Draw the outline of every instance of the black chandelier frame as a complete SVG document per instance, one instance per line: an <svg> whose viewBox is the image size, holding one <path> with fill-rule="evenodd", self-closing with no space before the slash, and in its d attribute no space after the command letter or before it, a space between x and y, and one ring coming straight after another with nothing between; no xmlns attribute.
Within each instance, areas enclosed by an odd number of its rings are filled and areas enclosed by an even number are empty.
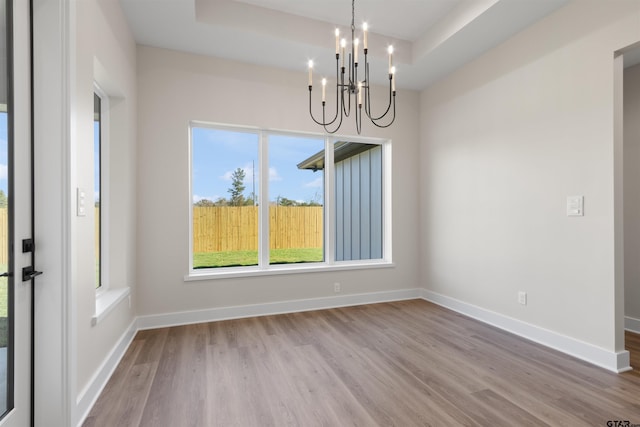
<svg viewBox="0 0 640 427"><path fill-rule="evenodd" d="M336 45L336 111L334 117L328 121L326 117L326 100L322 99L322 120L317 120L313 113L312 104L312 93L313 87L310 73L309 92L309 113L314 122L323 127L326 132L332 134L338 131L342 124L344 117L350 117L352 110L352 96L357 99L353 102L357 133L360 134L362 129L362 109L364 103L364 113L377 128L386 128L392 125L396 116L396 94L394 76L394 68L391 62L392 51L390 51L388 81L389 79L389 99L385 112L378 116L372 114L370 78L369 73L368 48L364 46L364 77L363 81L358 81L358 62L355 62L357 45L355 37L355 0L352 0L351 42L351 51L348 55L348 74L344 62L340 66L340 53ZM392 117L385 122L383 121L392 110Z"/></svg>

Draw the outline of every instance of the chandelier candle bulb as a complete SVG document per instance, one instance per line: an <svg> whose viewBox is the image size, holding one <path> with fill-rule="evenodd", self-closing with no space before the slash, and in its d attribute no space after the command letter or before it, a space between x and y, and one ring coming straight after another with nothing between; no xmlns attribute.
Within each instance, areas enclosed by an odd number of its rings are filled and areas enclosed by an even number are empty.
<svg viewBox="0 0 640 427"><path fill-rule="evenodd" d="M392 73L393 61L392 59L393 55L393 50L394 50L392 45L391 44L388 48L389 60L389 71L390 75Z"/></svg>
<svg viewBox="0 0 640 427"><path fill-rule="evenodd" d="M392 86L392 92L395 92L396 90L396 83L395 74L396 70L395 66L392 66L391 69L391 77L390 75Z"/></svg>
<svg viewBox="0 0 640 427"><path fill-rule="evenodd" d="M361 107L362 103L362 83L360 80L358 83L358 103Z"/></svg>
<svg viewBox="0 0 640 427"><path fill-rule="evenodd" d="M357 64L358 62L358 57L359 39L357 38L353 41L354 53L354 63Z"/></svg>
<svg viewBox="0 0 640 427"><path fill-rule="evenodd" d="M312 84L312 74L313 62L314 61L310 60L308 62L308 84L311 88Z"/></svg>
<svg viewBox="0 0 640 427"><path fill-rule="evenodd" d="M342 69L344 69L345 65L345 55L346 43L346 39L343 38L341 41L341 47L342 65L341 63Z"/></svg>
<svg viewBox="0 0 640 427"><path fill-rule="evenodd" d="M366 52L368 48L368 24L365 22L362 27L363 31L363 47L366 54Z"/></svg>
<svg viewBox="0 0 640 427"><path fill-rule="evenodd" d="M339 45L340 47L339 40L339 35L340 33L338 28L336 28L335 31L335 39L336 41L335 46L336 44L335 52L337 56L339 53Z"/></svg>
<svg viewBox="0 0 640 427"><path fill-rule="evenodd" d="M323 78L322 81L322 102L325 103L326 97L326 78Z"/></svg>

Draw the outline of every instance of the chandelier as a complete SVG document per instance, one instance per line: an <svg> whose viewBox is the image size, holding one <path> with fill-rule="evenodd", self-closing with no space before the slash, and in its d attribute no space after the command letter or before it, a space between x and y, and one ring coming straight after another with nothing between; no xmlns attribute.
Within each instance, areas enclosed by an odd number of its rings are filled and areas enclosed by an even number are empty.
<svg viewBox="0 0 640 427"><path fill-rule="evenodd" d="M335 86L336 98L335 116L327 118L326 105L327 78L322 78L322 120L317 120L312 111L313 61L309 60L308 66L309 110L312 119L328 133L335 133L342 125L343 117L349 117L352 113L352 102L353 106L357 133L361 134L363 112L374 125L381 128L389 127L394 121L396 111L395 102L396 93L395 82L395 68L393 64L393 46L388 46L388 64L389 100L384 113L378 116L372 113L368 56L368 28L365 22L362 27L364 62L363 78L359 79L359 56L360 40L355 37L355 0L352 0L351 43L348 55L346 38L340 39L340 30L335 28L336 88Z"/></svg>

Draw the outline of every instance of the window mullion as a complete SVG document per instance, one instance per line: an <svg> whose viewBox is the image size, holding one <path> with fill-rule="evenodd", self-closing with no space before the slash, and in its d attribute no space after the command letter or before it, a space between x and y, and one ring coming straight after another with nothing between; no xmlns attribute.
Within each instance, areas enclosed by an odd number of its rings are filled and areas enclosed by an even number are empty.
<svg viewBox="0 0 640 427"><path fill-rule="evenodd" d="M383 200L383 208L382 212L383 216L383 252L382 256L385 261L391 262L392 258L392 174L391 144L388 142L382 145L383 153L383 168L382 172L383 176L383 190L382 194Z"/></svg>
<svg viewBox="0 0 640 427"><path fill-rule="evenodd" d="M188 201L189 214L189 273L193 272L194 268L193 258L194 254L193 248L194 244L193 229L194 231L194 222L193 215L194 217L193 184L193 125L190 123L189 130L189 143L188 147L189 153L188 152L189 160L189 203Z"/></svg>
<svg viewBox="0 0 640 427"><path fill-rule="evenodd" d="M325 262L328 264L335 264L335 193L334 160L334 139L326 136L325 141L325 193L324 209L325 227Z"/></svg>
<svg viewBox="0 0 640 427"><path fill-rule="evenodd" d="M269 232L269 193L268 189L269 177L269 162L268 143L269 139L266 133L260 131L259 148L259 197L258 201L259 211L259 221L258 230L259 236L258 240L259 250L259 264L260 268L267 268L269 264L270 249Z"/></svg>

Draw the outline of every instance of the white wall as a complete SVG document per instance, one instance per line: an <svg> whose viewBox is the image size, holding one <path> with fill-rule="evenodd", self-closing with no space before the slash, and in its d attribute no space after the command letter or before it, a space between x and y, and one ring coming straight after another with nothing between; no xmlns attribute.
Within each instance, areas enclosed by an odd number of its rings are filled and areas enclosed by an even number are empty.
<svg viewBox="0 0 640 427"><path fill-rule="evenodd" d="M188 268L189 240L188 231L190 210L189 179L188 125L190 120L197 120L274 129L320 132L308 115L307 75L302 62L301 71L297 73L156 48L138 46L139 149L138 154L138 270L137 305L140 315L147 315L320 297L333 296L333 281L342 282L343 295L348 294L414 288L418 287L417 270L417 195L418 93L400 91L398 95L398 119L391 128L384 130L372 129L373 125L364 125L363 135L393 139L393 249L395 268L341 272L327 272L189 282L183 280ZM340 131L347 135L356 134L353 124L349 120Z"/></svg>
<svg viewBox="0 0 640 427"><path fill-rule="evenodd" d="M92 380L135 318L125 298L102 322L92 327L91 321L95 311L94 213L92 200L94 184L93 157L93 83L96 78L110 99L110 121L108 146L111 172L105 184L110 190L108 221L109 259L109 286L113 288L135 286L135 244L136 196L135 192L136 136L136 46L118 2L110 0L89 0L76 3L76 19L75 34L76 48L72 71L73 123L71 189L75 203L75 188L80 187L86 189L89 200L86 217L75 216L75 204L72 214L72 284L75 306L75 351L72 356L75 360L76 372L73 386L79 399L83 399L86 387L92 385Z"/></svg>
<svg viewBox="0 0 640 427"><path fill-rule="evenodd" d="M625 316L637 320L636 328L640 327L640 194L638 190L640 182L640 64L625 70L624 75L624 233L625 255Z"/></svg>
<svg viewBox="0 0 640 427"><path fill-rule="evenodd" d="M640 1L574 1L421 93L420 200L422 276L426 289L612 352L624 351L621 330L623 310L617 297L614 251L614 52L640 40ZM566 196L584 195L585 217L566 217ZM518 305L517 291L528 292L528 305Z"/></svg>

